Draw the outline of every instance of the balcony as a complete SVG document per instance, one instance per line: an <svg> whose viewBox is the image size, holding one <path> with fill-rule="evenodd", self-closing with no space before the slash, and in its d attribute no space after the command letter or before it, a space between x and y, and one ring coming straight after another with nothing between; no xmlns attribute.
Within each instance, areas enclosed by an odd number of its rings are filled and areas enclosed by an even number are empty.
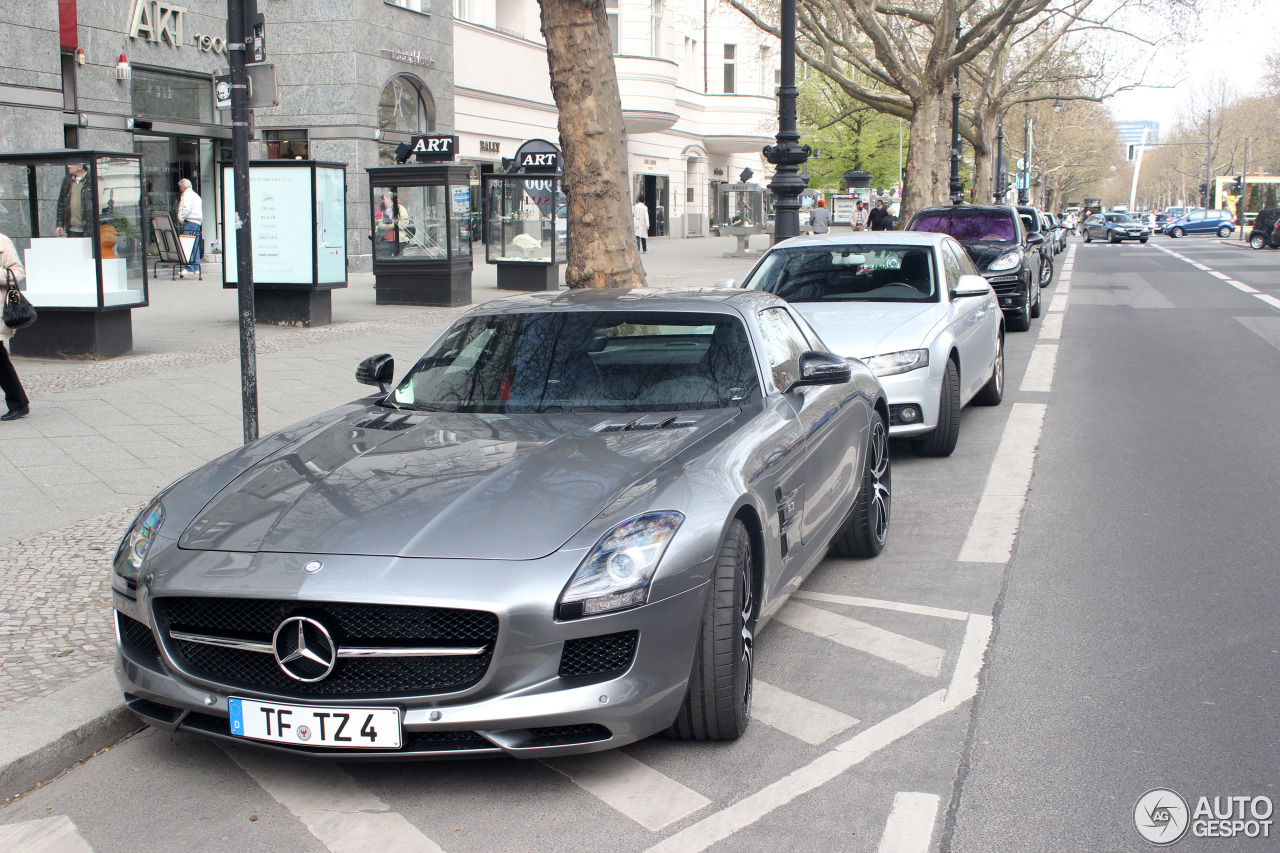
<svg viewBox="0 0 1280 853"><path fill-rule="evenodd" d="M673 126L679 119L676 109L676 81L678 68L675 62L658 58L635 56L615 56L615 64L625 125L628 134L641 134L663 131Z"/></svg>

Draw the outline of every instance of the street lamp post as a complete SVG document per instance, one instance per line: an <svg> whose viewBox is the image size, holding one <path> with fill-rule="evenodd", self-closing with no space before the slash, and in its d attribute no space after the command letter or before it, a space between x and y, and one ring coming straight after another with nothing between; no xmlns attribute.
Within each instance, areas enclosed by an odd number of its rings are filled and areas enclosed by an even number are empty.
<svg viewBox="0 0 1280 853"><path fill-rule="evenodd" d="M1004 201L1007 191L1005 185L1006 169L1004 159L1004 140L1003 125L1002 120L998 125L996 141L997 145L996 172L994 194L994 202L1001 205Z"/></svg>
<svg viewBox="0 0 1280 853"><path fill-rule="evenodd" d="M1018 203L1026 206L1029 202L1030 170L1030 125L1029 112L1024 109L1024 142L1020 184L1018 192Z"/></svg>
<svg viewBox="0 0 1280 853"><path fill-rule="evenodd" d="M781 0L781 84L778 90L779 114L779 130L776 136L777 144L765 147L764 158L775 166L775 174L768 187L775 195L775 216L774 243L800 234L799 225L800 194L809 183L800 173L800 166L805 163L811 152L810 146L800 145L796 122L795 49L795 0Z"/></svg>
<svg viewBox="0 0 1280 853"><path fill-rule="evenodd" d="M954 88L952 96L952 128L950 170L950 192L952 205L958 205L963 203L963 185L959 173L960 150L959 131L959 113L961 100L960 87L960 68L957 64L954 77ZM956 32L957 43L961 35L961 26L957 23Z"/></svg>

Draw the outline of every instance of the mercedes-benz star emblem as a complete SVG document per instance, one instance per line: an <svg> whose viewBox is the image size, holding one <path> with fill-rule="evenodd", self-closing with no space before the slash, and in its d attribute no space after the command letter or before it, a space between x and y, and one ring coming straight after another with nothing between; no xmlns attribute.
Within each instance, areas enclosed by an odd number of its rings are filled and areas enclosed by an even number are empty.
<svg viewBox="0 0 1280 853"><path fill-rule="evenodd" d="M305 564L304 568L304 572L308 574L315 574L322 570L324 566L323 562L316 560L312 560Z"/></svg>
<svg viewBox="0 0 1280 853"><path fill-rule="evenodd" d="M309 617L295 616L283 621L274 632L272 643L273 653L280 668L286 675L301 682L310 683L321 681L330 675L337 661L337 648L330 634L321 623Z"/></svg>

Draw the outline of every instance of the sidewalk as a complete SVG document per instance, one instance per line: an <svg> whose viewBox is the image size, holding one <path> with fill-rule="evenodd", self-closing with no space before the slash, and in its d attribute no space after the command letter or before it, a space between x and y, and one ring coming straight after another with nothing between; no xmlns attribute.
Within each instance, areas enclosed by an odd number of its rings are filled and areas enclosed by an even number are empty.
<svg viewBox="0 0 1280 853"><path fill-rule="evenodd" d="M132 515L170 481L242 444L236 292L222 289L218 267L206 264L204 280L152 280L150 307L133 311L134 355L89 363L13 359L32 402L29 417L2 425L0 448L0 576L6 581L0 595L0 730L11 733L21 726L36 733L0 744L0 788L8 798L117 739L131 722L119 713L119 697L104 687L114 653L109 580L110 560ZM313 329L257 327L260 434L266 434L366 393L354 379L355 365L370 353L391 352L402 371L465 309L375 305L372 274L353 274L348 288L334 292L332 325ZM720 278L741 278L755 261L722 258L737 245L734 238L651 239L643 259L651 287L710 285ZM473 304L511 294L496 288L496 273L479 252L473 276ZM767 237L756 237L752 248L767 247Z"/></svg>

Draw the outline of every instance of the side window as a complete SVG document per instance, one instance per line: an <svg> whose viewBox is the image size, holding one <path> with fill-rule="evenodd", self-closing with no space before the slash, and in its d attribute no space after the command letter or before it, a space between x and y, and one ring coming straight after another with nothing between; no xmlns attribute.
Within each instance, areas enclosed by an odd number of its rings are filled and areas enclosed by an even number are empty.
<svg viewBox="0 0 1280 853"><path fill-rule="evenodd" d="M808 344L803 334L784 308L771 308L759 313L757 320L759 330L763 340L774 384L780 390L784 390L799 378L799 356L808 349Z"/></svg>
<svg viewBox="0 0 1280 853"><path fill-rule="evenodd" d="M1188 216L1188 221L1199 221L1203 220L1205 215L1203 211L1199 211L1193 213Z"/></svg>
<svg viewBox="0 0 1280 853"><path fill-rule="evenodd" d="M942 247L942 262L945 273L947 289L949 290L957 288L959 284L959 278L961 274L961 268L959 260L956 256L954 247L949 243L944 243Z"/></svg>

